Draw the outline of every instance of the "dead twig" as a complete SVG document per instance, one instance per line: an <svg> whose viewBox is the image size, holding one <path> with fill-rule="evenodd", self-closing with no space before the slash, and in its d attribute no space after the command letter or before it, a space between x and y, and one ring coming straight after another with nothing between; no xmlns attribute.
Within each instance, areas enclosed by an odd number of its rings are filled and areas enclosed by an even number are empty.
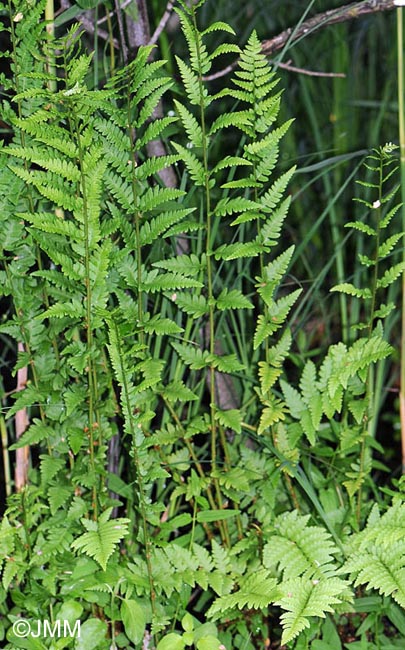
<svg viewBox="0 0 405 650"><path fill-rule="evenodd" d="M174 5L176 0L169 0L167 4L166 9L162 17L153 34L148 43L148 45L154 45L157 41L160 35L164 29L166 25L172 14Z"/></svg>
<svg viewBox="0 0 405 650"><path fill-rule="evenodd" d="M394 0L364 0L361 2L356 2L345 5L338 8L322 12L304 21L297 27L287 29L271 39L264 40L262 43L262 51L266 56L270 56L284 47L288 41L292 44L297 42L307 35L327 26L356 19L365 15L395 9ZM217 79L228 74L236 67L238 60L223 69L204 78L205 81ZM304 71L300 68L295 71L310 75L310 71ZM327 75L327 73L318 73L313 76ZM283 67L279 62L278 66ZM329 75L338 73L329 73Z"/></svg>
<svg viewBox="0 0 405 650"><path fill-rule="evenodd" d="M276 62L273 67L279 67L287 70L293 72L310 76L319 77L346 78L346 73L330 72L326 72L310 70L294 66L289 62L285 63L281 62Z"/></svg>
<svg viewBox="0 0 405 650"><path fill-rule="evenodd" d="M29 445L16 449L15 480L15 487L17 492L21 491L24 488L28 481L29 453ZM20 438L27 428L29 423L27 412L27 408L18 410L15 416L15 429L17 441ZM25 389L27 382L28 372L27 365L18 370L17 375L17 392ZM18 352L24 352L24 347L22 343L18 343Z"/></svg>

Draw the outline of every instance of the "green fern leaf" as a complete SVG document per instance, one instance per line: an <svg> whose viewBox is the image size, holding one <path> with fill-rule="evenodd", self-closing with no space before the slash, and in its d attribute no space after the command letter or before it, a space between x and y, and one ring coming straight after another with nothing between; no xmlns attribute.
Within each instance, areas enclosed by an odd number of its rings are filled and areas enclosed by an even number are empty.
<svg viewBox="0 0 405 650"><path fill-rule="evenodd" d="M163 397L169 401L173 403L177 401L188 401L197 400L198 396L191 390L181 381L173 381L165 387L162 393Z"/></svg>
<svg viewBox="0 0 405 650"><path fill-rule="evenodd" d="M49 200L57 206L69 211L81 213L83 206L82 198L74 196L73 190L68 191L56 187L56 181L55 177L52 173L35 171L36 172L30 172L20 167L13 165L8 166L15 174L29 185L33 185L43 197Z"/></svg>
<svg viewBox="0 0 405 650"><path fill-rule="evenodd" d="M146 98L136 120L135 121L134 126L139 129L146 123L147 123L165 92L171 88L173 84L172 80L168 78L163 78L159 79L154 79L148 84L144 84L141 89L136 92L134 98L134 104L138 104L144 95Z"/></svg>
<svg viewBox="0 0 405 650"><path fill-rule="evenodd" d="M56 303L42 313L38 318L41 320L48 318L59 318L68 317L76 320L77 319L84 318L85 314L85 309L83 304L77 299L73 299L69 302L60 303Z"/></svg>
<svg viewBox="0 0 405 650"><path fill-rule="evenodd" d="M235 354L221 355L211 354L206 355L206 362L213 367L218 369L218 371L226 373L230 373L237 372L241 370L245 369L244 364L240 363Z"/></svg>
<svg viewBox="0 0 405 650"><path fill-rule="evenodd" d="M123 208L125 212L130 213L134 211L134 202L133 189L130 183L114 172L108 169L104 176L106 186L121 207Z"/></svg>
<svg viewBox="0 0 405 650"><path fill-rule="evenodd" d="M36 228L45 232L61 235L71 240L79 242L83 240L83 234L81 229L72 221L68 220L56 215L55 213L42 212L37 214L27 213L18 213L17 216L22 219L31 223Z"/></svg>
<svg viewBox="0 0 405 650"><path fill-rule="evenodd" d="M179 68L180 73L186 92L188 100L190 104L198 106L200 105L200 90L198 77L185 62L176 55L176 61Z"/></svg>
<svg viewBox="0 0 405 650"><path fill-rule="evenodd" d="M365 585L369 588L375 589L385 596L391 596L401 607L405 608L405 590L404 586L405 570L405 546L402 540L392 544L388 547L383 548L376 546L366 552L360 552L358 557L349 558L342 568L342 572L358 575L353 586Z"/></svg>
<svg viewBox="0 0 405 650"><path fill-rule="evenodd" d="M163 188L156 186L148 189L139 199L139 210L142 212L146 212L151 211L164 204L167 202L177 199L185 195L185 192L176 188L171 188L167 187Z"/></svg>
<svg viewBox="0 0 405 650"><path fill-rule="evenodd" d="M253 305L240 291L235 289L230 291L226 288L224 288L219 295L216 300L216 306L219 310L236 309L252 309Z"/></svg>
<svg viewBox="0 0 405 650"><path fill-rule="evenodd" d="M257 324L253 341L253 349L256 350L266 338L267 338L274 332L273 326L263 314L258 316Z"/></svg>
<svg viewBox="0 0 405 650"><path fill-rule="evenodd" d="M203 132L201 127L194 116L192 114L185 106L176 100L174 100L175 107L179 115L184 128L191 143L194 147L201 148L203 147Z"/></svg>
<svg viewBox="0 0 405 650"><path fill-rule="evenodd" d="M260 435L267 429L277 422L281 421L285 419L286 407L284 403L280 400L273 397L271 401L263 410L260 420L257 432Z"/></svg>
<svg viewBox="0 0 405 650"><path fill-rule="evenodd" d="M163 318L159 315L154 315L151 319L141 324L145 332L149 334L153 333L159 336L166 335L172 335L177 334L183 331L183 328L182 328L169 318Z"/></svg>
<svg viewBox="0 0 405 650"><path fill-rule="evenodd" d="M242 418L240 410L236 409L221 410L217 409L215 413L215 419L223 426L234 431L239 434L243 428L241 426Z"/></svg>
<svg viewBox="0 0 405 650"><path fill-rule="evenodd" d="M161 137L165 129L172 124L178 121L178 118L174 116L165 117L153 120L147 127L141 136L137 140L137 147L141 148L150 142L157 139Z"/></svg>
<svg viewBox="0 0 405 650"><path fill-rule="evenodd" d="M233 54L240 55L240 49L237 45L229 43L223 43L216 47L216 49L210 54L208 58L211 63L216 57L224 55Z"/></svg>
<svg viewBox="0 0 405 650"><path fill-rule="evenodd" d="M65 465L64 459L42 454L40 457L41 462L40 466L41 480L44 486L48 485L55 475L59 473Z"/></svg>
<svg viewBox="0 0 405 650"><path fill-rule="evenodd" d="M14 450L23 447L27 445L31 446L32 445L37 444L47 439L52 436L52 428L43 423L40 419L34 418L31 425L24 433L17 442L10 446L10 450ZM22 405L18 407L22 408L25 404L21 404ZM31 404L36 402L36 399L33 403L30 399ZM20 399L20 403L23 401Z"/></svg>
<svg viewBox="0 0 405 650"><path fill-rule="evenodd" d="M276 367L280 367L287 356L291 346L292 338L290 330L286 329L281 336L278 342L268 350L268 361L272 366Z"/></svg>
<svg viewBox="0 0 405 650"><path fill-rule="evenodd" d="M109 521L109 519L113 508L109 508L99 516L98 521L82 518L81 521L87 532L78 537L71 545L74 550L79 550L83 552L96 560L103 570L106 570L108 561L121 539L129 533L128 529L129 519L123 518L119 518Z"/></svg>
<svg viewBox="0 0 405 650"><path fill-rule="evenodd" d="M286 644L291 641L306 628L310 626L309 617L325 617L326 612L334 613L333 605L339 605L345 598L345 592L347 588L347 583L337 578L331 578L316 580L310 580L304 576L282 583L283 597L274 603L287 611L281 616L283 631L281 643Z"/></svg>
<svg viewBox="0 0 405 650"><path fill-rule="evenodd" d="M258 367L259 365L258 375L259 373L260 386L262 394L265 395L275 383L280 376L282 372L282 368L273 367L265 362L259 362Z"/></svg>
<svg viewBox="0 0 405 650"><path fill-rule="evenodd" d="M184 163L189 174L191 178L194 182L196 186L205 186L205 171L203 166L196 156L187 149L177 143L173 142L172 144L179 154Z"/></svg>
<svg viewBox="0 0 405 650"><path fill-rule="evenodd" d="M403 232L399 232L394 234L381 244L379 250L379 258L382 259L390 254L396 244L400 241L404 234Z"/></svg>
<svg viewBox="0 0 405 650"><path fill-rule="evenodd" d="M375 229L368 225L360 221L357 221L353 222L349 222L345 224L345 227L349 228L350 227L354 229L364 233L370 236L371 236L375 237L377 233L376 233Z"/></svg>
<svg viewBox="0 0 405 650"><path fill-rule="evenodd" d="M299 391L292 386L288 383L281 379L280 384L284 399L290 412L292 417L299 420L301 418L302 414L306 408L306 405Z"/></svg>
<svg viewBox="0 0 405 650"><path fill-rule="evenodd" d="M261 206L258 202L242 197L232 199L230 198L225 198L220 200L217 205L215 211L216 216L224 216L232 214L236 212L242 212L256 210L260 210Z"/></svg>
<svg viewBox="0 0 405 650"><path fill-rule="evenodd" d="M200 257L194 254L188 255L184 254L167 260L162 260L154 263L153 266L165 269L173 272L191 276L199 274L206 266L206 258L204 254Z"/></svg>
<svg viewBox="0 0 405 650"><path fill-rule="evenodd" d="M404 203L400 203L396 205L385 215L385 217L381 220L380 225L380 229L384 229L388 226L392 219L398 211L402 208L403 204Z"/></svg>
<svg viewBox="0 0 405 650"><path fill-rule="evenodd" d="M334 556L338 551L329 533L323 528L319 526L308 526L310 515L301 516L296 510L277 517L274 524L275 534L271 536L263 549L263 563L266 568L277 566L283 573L283 580L287 580L304 575L309 578L335 575L337 569L334 563Z"/></svg>
<svg viewBox="0 0 405 650"><path fill-rule="evenodd" d="M189 294L181 293L176 295L173 299L176 303L184 312L188 314L193 318L199 318L210 312L209 311L209 306L206 298L202 295Z"/></svg>
<svg viewBox="0 0 405 650"><path fill-rule="evenodd" d="M287 271L294 251L294 246L291 246L285 251L271 262L264 268L262 277L257 277L258 284L255 284L259 294L268 307L273 306L274 302L273 298L274 292L278 287L280 281Z"/></svg>
<svg viewBox="0 0 405 650"><path fill-rule="evenodd" d="M175 164L180 158L180 156L174 154L169 156L161 156L151 157L146 160L141 164L136 166L135 171L135 176L139 181L143 181L147 180L150 176L154 176L163 169Z"/></svg>
<svg viewBox="0 0 405 650"><path fill-rule="evenodd" d="M143 246L153 243L155 240L172 226L180 222L189 214L194 211L194 208L186 208L165 212L163 212L156 217L142 224L140 231L140 244Z"/></svg>
<svg viewBox="0 0 405 650"><path fill-rule="evenodd" d="M38 166L43 168L50 172L57 174L67 181L78 182L80 179L80 171L76 165L68 160L57 158L51 158L45 155L45 151L30 147L24 148L11 146L4 150L4 153L26 160L33 163Z"/></svg>
<svg viewBox="0 0 405 650"><path fill-rule="evenodd" d="M213 603L208 611L209 618L216 619L222 616L228 610L251 608L262 609L266 607L278 597L278 593L276 581L267 570L261 569L244 578L240 585L240 589L234 593L222 596Z"/></svg>
<svg viewBox="0 0 405 650"><path fill-rule="evenodd" d="M271 187L261 198L261 202L264 208L268 210L272 210L277 207L288 184L296 170L296 166L294 166L286 172L275 181Z"/></svg>
<svg viewBox="0 0 405 650"><path fill-rule="evenodd" d="M218 21L211 23L208 28L201 32L201 37L203 37L207 34L211 33L215 31L223 31L231 34L235 36L235 32L231 26L225 22L221 21Z"/></svg>
<svg viewBox="0 0 405 650"><path fill-rule="evenodd" d="M357 288L353 284L349 283L341 283L331 288L331 291L335 291L349 295L356 296L354 297L365 299L371 299L371 290L367 288L363 289Z"/></svg>
<svg viewBox="0 0 405 650"><path fill-rule="evenodd" d="M176 351L179 356L185 364L190 366L190 368L198 370L206 367L207 361L208 351L203 351L198 348L194 348L189 345L172 342L171 344Z"/></svg>
<svg viewBox="0 0 405 650"><path fill-rule="evenodd" d="M222 245L215 250L215 259L228 261L233 259L237 259L245 257L254 257L264 250L264 246L254 240L253 242L229 244Z"/></svg>
<svg viewBox="0 0 405 650"><path fill-rule="evenodd" d="M248 157L253 156L260 154L265 150L269 149L277 145L282 137L283 137L288 130L294 120L288 120L286 123L270 132L270 133L260 140L258 140L247 145L245 145L244 150Z"/></svg>
<svg viewBox="0 0 405 650"><path fill-rule="evenodd" d="M390 313L396 309L396 307L395 303L391 302L386 305L382 303L379 308L374 313L374 318L377 319L377 318L382 320L386 318Z"/></svg>
<svg viewBox="0 0 405 650"><path fill-rule="evenodd" d="M274 246L278 243L281 233L281 229L289 209L291 201L291 197L287 197L270 216L261 228L260 235L264 244L267 246ZM233 221L233 225L237 224Z"/></svg>
<svg viewBox="0 0 405 650"><path fill-rule="evenodd" d="M235 111L229 114L220 115L213 123L209 131L209 135L213 135L219 130L225 128L232 127L236 127L242 130L246 130L243 128L246 126L252 127L252 117L250 111Z"/></svg>
<svg viewBox="0 0 405 650"><path fill-rule="evenodd" d="M58 509L64 506L64 510L67 510L67 503L73 495L73 489L70 487L66 487L59 484L49 488L48 493L51 514L54 515Z"/></svg>
<svg viewBox="0 0 405 650"><path fill-rule="evenodd" d="M235 156L225 156L214 168L211 175L215 175L219 171L226 168L230 167L241 166L251 166L252 164L251 162L243 158Z"/></svg>
<svg viewBox="0 0 405 650"><path fill-rule="evenodd" d="M405 262L402 262L395 265L386 271L382 277L378 279L376 285L377 289L382 288L386 288L392 284L405 270Z"/></svg>

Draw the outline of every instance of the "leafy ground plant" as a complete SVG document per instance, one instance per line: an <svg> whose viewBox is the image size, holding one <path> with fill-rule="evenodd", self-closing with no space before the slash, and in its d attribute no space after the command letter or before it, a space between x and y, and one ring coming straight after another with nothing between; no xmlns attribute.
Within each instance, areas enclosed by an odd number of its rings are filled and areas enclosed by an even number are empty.
<svg viewBox="0 0 405 650"><path fill-rule="evenodd" d="M92 57L84 51L75 25L61 40L46 37L43 3L2 6L8 15L12 80L3 75L3 115L14 131L12 141L1 148L1 284L7 315L0 332L18 350L13 371L29 368L28 383L6 403L10 451L23 449L32 456L27 480L11 496L0 529L2 633L7 648L74 648L78 650L155 647L159 650L254 648L264 643L317 650L336 638L339 615L356 610L361 585L382 594L380 610L399 631L404 625L402 576L404 569L402 484L388 509L383 500L370 511L368 497L377 492L372 483L376 383L372 369L392 353L381 323L390 310L375 297L390 286L403 268L392 263L380 274L381 265L399 240L399 235L381 236L398 211L394 189L386 190L395 172L391 146L376 150L367 164L379 177L367 187L378 195L365 206L378 215L376 227L357 220L351 227L375 239L375 257L362 256L362 265L373 270L372 290L345 283L335 289L367 301L366 334L331 346L319 365L290 355L294 332L289 312L301 297L301 288L286 283L295 247L282 248L280 238L291 200L285 193L295 168L276 174L280 143L292 123L279 121L281 94L255 32L242 50L232 42L209 48L213 32L234 36L229 24L218 21L200 32L197 22L202 1L190 7L182 2L177 11L188 50L188 60L178 59L178 84L165 74L163 61L151 60L152 47L141 47L132 62L109 78L101 90L90 88ZM81 620L81 638L18 638L12 624L22 616L30 620ZM214 91L206 80L219 58L231 54L240 58L228 85ZM147 148L156 139L167 140L168 155L152 157ZM15 440L13 424L22 412L29 418L25 431ZM164 186L161 170L175 170L177 187ZM155 118L155 110L162 98L171 107L168 115ZM225 148L229 132L236 150Z"/></svg>

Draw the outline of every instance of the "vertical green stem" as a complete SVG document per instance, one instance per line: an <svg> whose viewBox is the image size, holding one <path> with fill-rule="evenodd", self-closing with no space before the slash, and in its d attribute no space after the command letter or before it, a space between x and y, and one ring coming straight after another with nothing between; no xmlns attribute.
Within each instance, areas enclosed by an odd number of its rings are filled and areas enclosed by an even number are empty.
<svg viewBox="0 0 405 650"><path fill-rule="evenodd" d="M154 583L152 564L152 544L148 529L144 482L143 477L144 473L139 452L137 425L133 415L133 410L131 404L129 377L129 373L124 362L124 351L122 348L120 332L116 322L111 319L110 330L111 342L115 348L120 365L119 380L121 386L122 394L121 401L123 405L124 416L128 425L132 440L132 449L139 494L139 507L143 537L149 585L150 598L152 613L155 619L157 615L156 604L156 595Z"/></svg>
<svg viewBox="0 0 405 650"><path fill-rule="evenodd" d="M398 73L398 96L400 157L402 208L402 229L405 233L405 122L404 89L404 68L403 51L404 47L403 28L403 12L402 8L397 8L397 51ZM401 338L401 358L400 381L400 415L401 431L402 453L402 472L405 473L405 271L403 271L402 278L402 315ZM402 248L403 254L403 260L405 263L405 235L404 235Z"/></svg>
<svg viewBox="0 0 405 650"><path fill-rule="evenodd" d="M377 212L376 237L374 260L374 267L371 290L371 301L368 328L368 339L372 337L374 321L374 316L376 308L376 301L379 265L381 228L380 224L382 215L381 210L383 186L383 160L381 156L379 167L379 188L378 199L376 207ZM374 412L374 397L375 371L371 363L368 370L366 386L367 408L370 415L364 419L361 442L360 459L360 469L359 473L361 478L364 471L367 447L366 442L367 435L373 436L374 426L374 420L376 416ZM361 483L357 496L357 521L360 525L362 498L362 485Z"/></svg>
<svg viewBox="0 0 405 650"><path fill-rule="evenodd" d="M206 247L207 269L207 285L209 312L209 349L212 356L215 352L215 337L213 287L213 273L211 260L212 252L211 231L212 227L211 198L209 182L208 153L206 134L204 92L202 76L199 72L200 108L200 118L203 137L202 150L203 148L203 163L205 174L205 197L206 219ZM215 418L215 368L211 363L210 370L210 402L211 424L211 460L213 472L216 468L216 456L217 430ZM193 4L192 7L192 13L195 32L198 33L195 15ZM200 52L199 41L197 37L196 46L198 59L200 64Z"/></svg>
<svg viewBox="0 0 405 650"><path fill-rule="evenodd" d="M88 402L88 425L90 462L91 468L95 477L95 453L94 432L99 423L95 417L95 412L97 401L97 392L98 390L96 374L93 362L93 335L92 312L92 291L90 277L90 256L89 233L89 211L87 199L87 184L85 171L84 154L81 140L80 127L77 121L76 116L72 110L72 121L77 140L81 180L81 190L83 202L84 256L85 276L84 280L85 288L86 303L85 307L86 311L85 320L87 351ZM95 485L93 488L93 500L94 516L97 520L98 507L97 490Z"/></svg>

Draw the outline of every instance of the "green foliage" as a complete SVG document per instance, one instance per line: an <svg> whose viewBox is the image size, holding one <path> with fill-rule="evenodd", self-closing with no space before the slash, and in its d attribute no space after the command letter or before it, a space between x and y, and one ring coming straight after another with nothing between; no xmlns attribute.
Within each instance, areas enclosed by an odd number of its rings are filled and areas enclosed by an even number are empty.
<svg viewBox="0 0 405 650"><path fill-rule="evenodd" d="M388 293L404 266L390 261L403 233L388 232L400 205L391 206L396 190L386 188L394 173L392 146L375 150L368 163L377 164L378 180L361 187L379 194L375 201L360 199L378 217L375 225L357 219L348 225L376 245L373 256L363 250L359 264L373 275L372 285L342 282L334 289L366 303L366 335L330 345L321 359L297 353L296 312L306 302L291 273L296 247L280 243L292 197L285 196L297 167L279 170L280 148L293 120L281 121L281 94L255 31L242 49L227 41L213 48L214 36L235 35L224 20L199 30L201 2L189 5L180 1L177 10L188 54L177 58L178 83L164 73L164 61L152 60L152 47L141 46L128 65L114 71L100 89L92 88L93 57L85 53L75 26L61 39L48 38L41 18L45 3L2 6L2 13L25 16L1 29L11 37L11 78L4 85L3 112L12 130L10 141L0 149L0 222L1 294L7 311L0 334L13 352L14 374L28 368L28 381L17 391L3 395L11 451L31 453L31 466L23 488L12 495L0 527L1 612L5 619L6 648L16 647L11 628L15 615L40 618L72 612L82 617L83 639L74 641L76 649L141 648L152 633L157 650L245 648L252 631L252 620L280 622L279 642L293 648L320 626L318 619L351 609L356 586L364 585L405 608L402 503L399 499L382 516L373 508L363 531L370 488L377 417L374 371L393 353L382 324L394 307ZM231 54L240 58L226 88L208 82L218 58ZM170 116L156 117L161 99L176 110ZM167 143L168 155L150 155L156 140ZM164 183L164 170L173 172L179 187ZM17 436L22 413L29 425ZM229 137L230 147L217 146Z"/></svg>

